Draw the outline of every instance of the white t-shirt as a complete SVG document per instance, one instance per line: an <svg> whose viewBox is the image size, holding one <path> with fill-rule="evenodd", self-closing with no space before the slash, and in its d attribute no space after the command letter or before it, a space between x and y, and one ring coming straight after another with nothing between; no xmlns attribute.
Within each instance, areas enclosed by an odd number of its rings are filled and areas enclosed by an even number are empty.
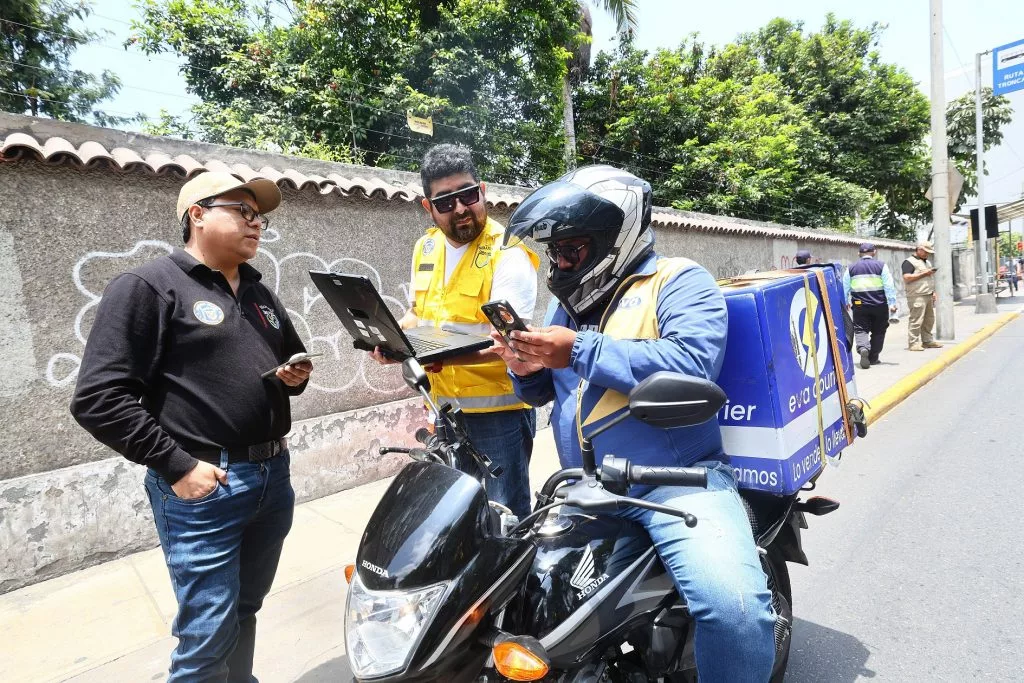
<svg viewBox="0 0 1024 683"><path fill-rule="evenodd" d="M508 249L498 262L493 278L489 300L505 299L527 324L532 320L536 304L537 290L537 273L529 257L522 248ZM446 286L459 262L468 249L469 245L452 246L445 238L445 281ZM409 290L410 294L410 305L414 302L415 288L411 285ZM415 272L411 270L410 283L414 280Z"/></svg>

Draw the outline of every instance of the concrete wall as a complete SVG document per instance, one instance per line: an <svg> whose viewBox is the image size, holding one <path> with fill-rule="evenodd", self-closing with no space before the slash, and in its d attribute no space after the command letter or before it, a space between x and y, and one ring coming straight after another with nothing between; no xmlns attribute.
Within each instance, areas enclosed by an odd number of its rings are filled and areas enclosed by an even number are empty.
<svg viewBox="0 0 1024 683"><path fill-rule="evenodd" d="M100 445L74 423L67 409L98 299L110 277L181 245L173 208L182 178L143 172L51 164L24 159L0 164L0 425L6 440L0 464L0 592L157 544L141 482L143 471ZM422 408L404 387L395 368L381 368L351 348L351 342L306 275L309 269L332 269L365 274L376 282L399 316L404 310L411 246L429 221L416 202L345 197L285 188L283 206L272 214L272 225L253 264L264 273L264 282L278 293L311 351L324 352L307 392L293 401L293 480L300 501L315 498L390 475L405 462L401 456L380 457L375 450L382 443L407 443L423 419ZM820 233L800 233L784 236L685 228L658 228L657 246L662 255L687 255L720 277L789 266L797 248L810 248L819 260L850 262L856 259L856 241L820 243ZM298 160L217 147L221 159L231 163L258 154L252 165L298 166ZM212 146L173 142L174 151L202 158ZM907 251L886 249L881 252L896 273ZM549 298L542 284L535 320L541 317ZM126 146L135 137L123 135L104 144ZM413 174L391 174L392 181L414 182ZM492 215L504 223L509 211L492 209ZM310 171L325 172L318 161ZM342 175L349 167L331 168Z"/></svg>

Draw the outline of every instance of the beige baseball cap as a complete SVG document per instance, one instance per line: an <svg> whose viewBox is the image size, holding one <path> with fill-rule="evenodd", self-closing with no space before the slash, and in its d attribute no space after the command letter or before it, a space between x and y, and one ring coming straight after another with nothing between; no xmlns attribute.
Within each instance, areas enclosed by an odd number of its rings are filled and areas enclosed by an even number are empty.
<svg viewBox="0 0 1024 683"><path fill-rule="evenodd" d="M239 176L225 172L203 172L191 179L181 188L177 202L176 219L180 221L190 206L202 200L218 196L236 189L246 189L253 193L260 214L265 214L278 207L282 198L280 190L274 181L264 178L254 178L247 182Z"/></svg>
<svg viewBox="0 0 1024 683"><path fill-rule="evenodd" d="M935 254L932 241L921 241L916 244L916 248L922 249L931 254Z"/></svg>

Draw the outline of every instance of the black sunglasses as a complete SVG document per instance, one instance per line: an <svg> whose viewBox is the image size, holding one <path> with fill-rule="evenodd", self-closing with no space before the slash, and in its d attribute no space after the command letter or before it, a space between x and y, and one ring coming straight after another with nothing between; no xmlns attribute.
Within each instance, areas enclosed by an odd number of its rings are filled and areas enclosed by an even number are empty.
<svg viewBox="0 0 1024 683"><path fill-rule="evenodd" d="M580 263L581 259L580 252L585 248L589 246L589 242L585 242L577 246L552 244L547 247L546 253L550 261L557 266L560 257L570 265L574 267Z"/></svg>
<svg viewBox="0 0 1024 683"><path fill-rule="evenodd" d="M453 211L457 200L467 207L477 203L480 199L480 184L476 185L449 193L430 199L431 203L437 212L444 214Z"/></svg>
<svg viewBox="0 0 1024 683"><path fill-rule="evenodd" d="M207 204L203 203L198 204L206 208L228 208L235 207L246 222L252 222L257 219L260 224L261 230L266 230L269 225L269 218L261 214L246 203L239 202L237 203L223 203L219 204L211 203Z"/></svg>

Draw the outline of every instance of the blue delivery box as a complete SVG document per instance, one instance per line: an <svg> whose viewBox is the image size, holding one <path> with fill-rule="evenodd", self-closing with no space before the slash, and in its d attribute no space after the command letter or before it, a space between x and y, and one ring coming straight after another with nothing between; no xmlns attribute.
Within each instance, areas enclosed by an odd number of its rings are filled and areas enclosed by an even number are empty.
<svg viewBox="0 0 1024 683"><path fill-rule="evenodd" d="M728 339L724 362L718 381L729 400L719 413L724 448L737 474L740 486L780 494L792 494L819 474L826 460L834 460L853 436L845 421L843 395L855 396L853 365L844 330L842 285L834 268L827 266L801 272L789 271L758 273L721 283L729 314ZM823 281L827 296L820 295L819 280ZM831 312L832 326L825 312L825 300ZM841 391L840 381L845 380L846 392Z"/></svg>

